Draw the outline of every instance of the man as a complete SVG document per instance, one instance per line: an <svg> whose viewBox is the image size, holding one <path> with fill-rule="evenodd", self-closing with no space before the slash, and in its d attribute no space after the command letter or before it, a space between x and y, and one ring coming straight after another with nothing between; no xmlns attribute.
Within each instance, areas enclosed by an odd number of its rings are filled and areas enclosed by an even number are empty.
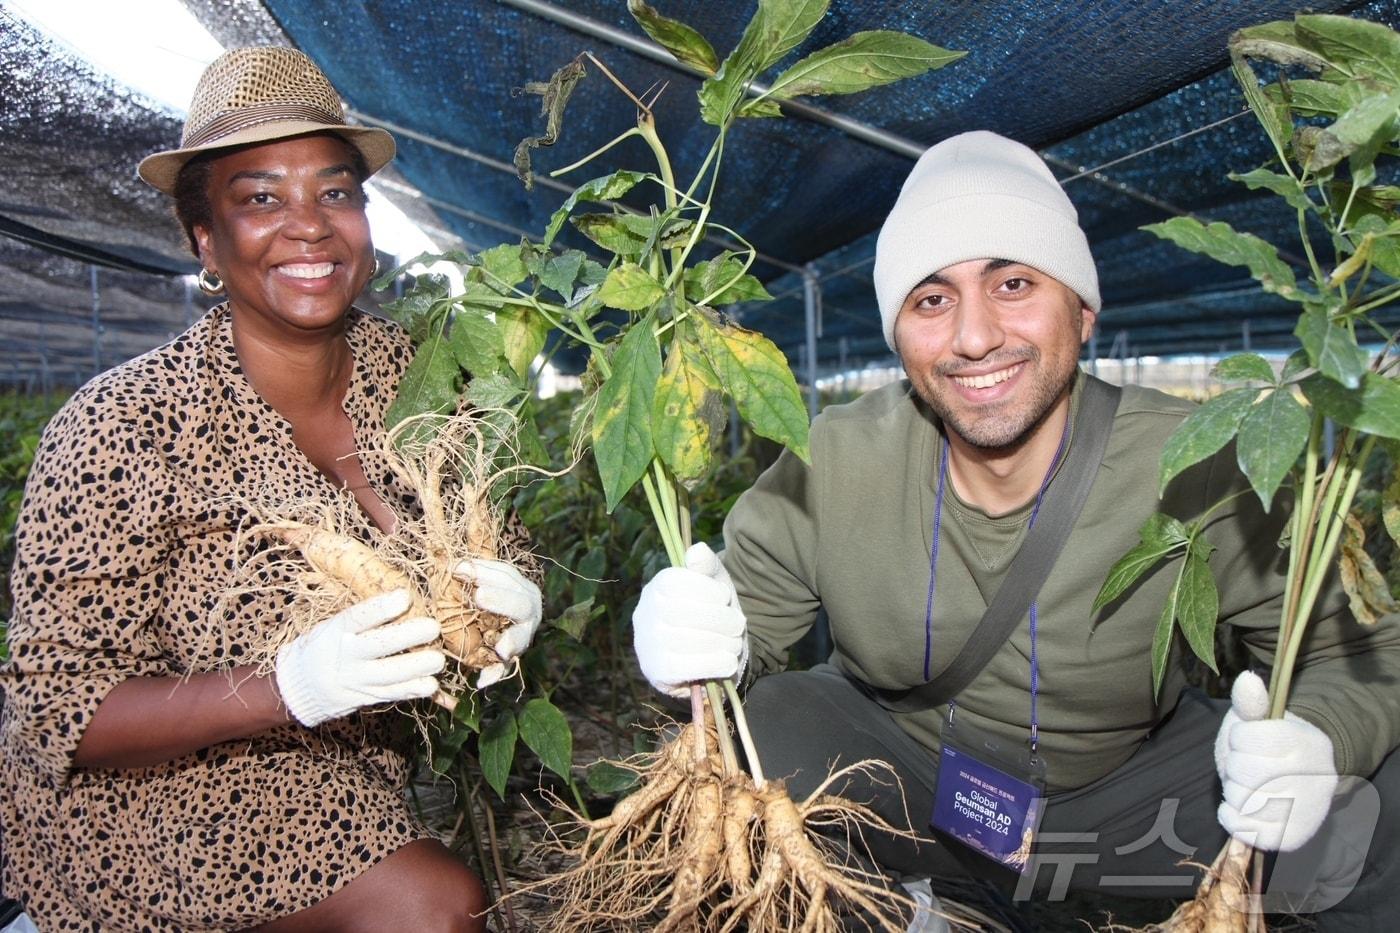
<svg viewBox="0 0 1400 933"><path fill-rule="evenodd" d="M812 789L834 764L876 757L894 765L904 791L872 783L846 789L898 823L906 811L921 842L872 838L869 851L891 873L914 876L967 871L1059 898L1067 886L1143 896L1189 896L1199 876L1180 861L1209 862L1231 833L1267 851L1281 851L1266 906L1316 911L1327 929L1377 929L1397 903L1400 862L1389 845L1366 845L1395 827L1400 765L1400 630L1389 620L1370 630L1355 623L1336 591L1321 602L1300 657L1286 719L1262 722L1262 681L1242 674L1231 705L1186 688L1179 637L1158 694L1150 676L1153 636L1178 566L1167 561L1102 612L1090 608L1109 567L1138 541L1138 528L1158 509L1185 521L1242 489L1210 522L1211 568L1221 584L1220 619L1239 628L1261 666L1273 658L1282 589L1281 507L1265 514L1225 452L1184 473L1157 498L1158 461L1165 441L1193 406L1152 390L1124 387L1089 493L1048 577L991 661L949 702L911 706L904 693L937 677L971 638L1042 506L1067 493L1055 474L1095 430L1074 420L1087 394L1104 394L1077 364L1101 308L1095 266L1073 206L1034 151L991 133L975 131L941 142L918 160L879 236L874 275L884 333L909 379L825 412L813 423L811 467L786 452L737 503L726 521L723 564L702 544L646 586L634 617L638 661L657 689L678 694L688 681L748 675L747 708L766 774L790 774L794 796ZM829 664L782 674L787 652L824 608L835 647ZM1044 805L1011 806L1044 787ZM1034 858L1012 851L1034 835Z"/></svg>

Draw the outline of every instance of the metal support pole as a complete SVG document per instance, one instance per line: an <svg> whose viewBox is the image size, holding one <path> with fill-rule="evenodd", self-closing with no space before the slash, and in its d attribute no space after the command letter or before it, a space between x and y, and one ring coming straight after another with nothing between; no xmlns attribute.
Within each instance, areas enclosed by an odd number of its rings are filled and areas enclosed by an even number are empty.
<svg viewBox="0 0 1400 933"><path fill-rule="evenodd" d="M102 341L101 306L97 267L93 264L90 268L92 310L93 348L94 377L102 372Z"/></svg>
<svg viewBox="0 0 1400 933"><path fill-rule="evenodd" d="M803 269L806 367L809 390L808 401L809 417L815 417L818 411L817 366L818 311L820 300L820 287L819 276L814 265L808 264Z"/></svg>

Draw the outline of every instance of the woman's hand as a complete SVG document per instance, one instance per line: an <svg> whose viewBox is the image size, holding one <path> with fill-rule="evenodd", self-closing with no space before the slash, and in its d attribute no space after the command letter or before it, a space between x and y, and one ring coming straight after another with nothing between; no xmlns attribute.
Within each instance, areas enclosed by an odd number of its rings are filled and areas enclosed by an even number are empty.
<svg viewBox="0 0 1400 933"><path fill-rule="evenodd" d="M442 632L438 621L424 616L387 624L409 610L411 594L401 589L362 601L327 619L277 652L276 682L286 707L297 721L308 727L346 715L359 707L429 697L439 688L435 676L445 666L445 655L437 649L424 647L438 640Z"/></svg>

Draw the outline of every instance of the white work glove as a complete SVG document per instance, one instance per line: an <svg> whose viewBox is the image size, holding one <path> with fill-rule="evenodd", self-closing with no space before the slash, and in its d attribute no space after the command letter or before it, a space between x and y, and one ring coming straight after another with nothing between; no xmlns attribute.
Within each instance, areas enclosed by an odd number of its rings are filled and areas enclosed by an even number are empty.
<svg viewBox="0 0 1400 933"><path fill-rule="evenodd" d="M1269 703L1267 685L1253 672L1244 672L1236 679L1232 692L1232 705L1223 720L1215 742L1215 760L1223 787L1223 800L1217 813L1219 824L1240 841L1262 850L1290 852L1299 848L1315 835L1329 811L1337 780L1332 740L1320 729L1290 712L1282 719L1266 719Z"/></svg>
<svg viewBox="0 0 1400 933"><path fill-rule="evenodd" d="M512 620L514 624L501 633L493 649L503 662L489 665L480 672L477 687L482 689L506 677L509 666L531 643L542 619L542 598L539 588L509 562L477 558L461 560L453 570L454 576L465 583L475 584L475 601L478 608Z"/></svg>
<svg viewBox="0 0 1400 933"><path fill-rule="evenodd" d="M633 616L635 650L642 671L654 689L675 697L687 697L690 683L736 677L747 664L749 650L746 635L746 621L739 604L735 587L718 557L705 543L697 543L684 553L685 566L662 569L643 589Z"/></svg>
<svg viewBox="0 0 1400 933"><path fill-rule="evenodd" d="M418 617L385 625L407 611L412 601L407 590L400 589L364 600L332 616L277 651L274 679L287 709L299 723L311 727L369 705L429 697L439 688L435 675L444 668L445 657L439 649L423 648L440 638L440 625L434 618Z"/></svg>

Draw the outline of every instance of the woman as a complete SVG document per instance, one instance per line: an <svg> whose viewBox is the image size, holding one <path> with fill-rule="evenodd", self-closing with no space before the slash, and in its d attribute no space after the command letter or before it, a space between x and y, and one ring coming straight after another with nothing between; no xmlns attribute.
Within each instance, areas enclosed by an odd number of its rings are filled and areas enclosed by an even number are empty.
<svg viewBox="0 0 1400 933"><path fill-rule="evenodd" d="M41 930L481 930L485 905L481 882L424 828L402 800L408 772L398 717L359 709L431 695L444 662L435 619L404 619L407 593L376 597L326 620L278 653L274 674L238 662L279 625L279 596L244 597L218 640L209 638L215 602L232 577L234 531L245 516L228 503L229 493L266 486L323 498L350 489L369 523L387 531L415 499L376 454L385 412L412 351L399 328L351 308L375 265L361 182L393 157L394 141L381 130L344 126L339 98L314 63L293 49L240 49L212 62L196 90L180 149L150 155L139 167L143 179L176 198L176 211L203 266L201 285L228 298L180 338L93 380L50 423L31 474L17 539L10 663L0 673L6 701L0 723L0 807L6 893L22 899ZM539 621L539 591L506 564L471 560L460 571L477 579L479 604L517 620L522 648ZM225 670L207 674L209 645L216 640Z"/></svg>

